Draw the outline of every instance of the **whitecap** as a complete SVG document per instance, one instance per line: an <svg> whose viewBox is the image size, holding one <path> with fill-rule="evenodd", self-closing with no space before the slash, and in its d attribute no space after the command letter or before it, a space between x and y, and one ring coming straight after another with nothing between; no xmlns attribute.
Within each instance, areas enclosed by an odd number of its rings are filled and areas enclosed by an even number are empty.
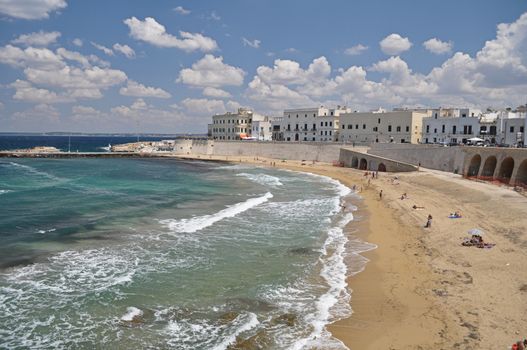
<svg viewBox="0 0 527 350"><path fill-rule="evenodd" d="M262 185L275 187L283 185L278 177L273 176L265 174L258 174L242 173L238 173L240 174L236 174L236 176L245 177L252 181Z"/></svg>
<svg viewBox="0 0 527 350"><path fill-rule="evenodd" d="M143 311L140 309L132 306L127 308L127 312L120 318L122 321L128 322L132 322L137 320L143 315Z"/></svg>
<svg viewBox="0 0 527 350"><path fill-rule="evenodd" d="M184 219L177 220L171 219L161 220L160 223L167 226L171 231L181 233L192 233L203 229L212 225L217 222L229 217L233 217L254 207L266 202L273 197L272 193L268 192L262 196L254 198L251 198L243 202L237 203L226 208L214 214L207 215Z"/></svg>

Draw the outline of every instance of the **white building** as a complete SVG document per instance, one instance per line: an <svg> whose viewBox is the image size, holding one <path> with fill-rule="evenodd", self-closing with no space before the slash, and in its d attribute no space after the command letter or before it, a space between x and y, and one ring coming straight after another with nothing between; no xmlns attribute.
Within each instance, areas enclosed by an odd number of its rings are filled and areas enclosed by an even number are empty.
<svg viewBox="0 0 527 350"><path fill-rule="evenodd" d="M427 115L425 111L405 110L396 110L389 112L382 110L371 112L359 112L340 114L340 137L341 141L350 143L365 144L380 142L409 143L420 143L422 139L422 121Z"/></svg>
<svg viewBox="0 0 527 350"><path fill-rule="evenodd" d="M323 141L327 142L339 140L339 117L342 113L351 112L348 108L339 106L335 109L327 108L322 106L317 108L310 108L290 109L284 110L283 117L275 120L272 127L273 131L274 139L280 141Z"/></svg>
<svg viewBox="0 0 527 350"><path fill-rule="evenodd" d="M252 139L260 141L272 141L272 118L264 115L263 120L260 115L253 115L251 130Z"/></svg>
<svg viewBox="0 0 527 350"><path fill-rule="evenodd" d="M525 112L502 111L497 113L498 114L496 122L498 130L497 143L512 146L517 146L522 147L527 144L527 140L525 131L527 127L527 120Z"/></svg>
<svg viewBox="0 0 527 350"><path fill-rule="evenodd" d="M433 109L428 110L428 117L423 119L423 143L440 143L444 144L459 143L466 143L468 139L481 136L480 119L482 118L482 114L480 110L464 108L465 109L443 108ZM495 136L496 130L489 125L485 125L484 135L491 137L491 131Z"/></svg>

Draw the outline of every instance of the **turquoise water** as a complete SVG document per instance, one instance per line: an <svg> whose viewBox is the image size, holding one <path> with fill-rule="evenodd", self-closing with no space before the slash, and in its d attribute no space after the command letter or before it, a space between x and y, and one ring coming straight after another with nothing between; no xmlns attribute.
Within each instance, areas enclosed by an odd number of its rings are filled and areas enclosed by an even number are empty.
<svg viewBox="0 0 527 350"><path fill-rule="evenodd" d="M325 328L328 322L349 315L349 296L345 282L350 264L359 270L365 261L355 253L373 248L359 241L348 239L341 229L354 218L351 211L343 212L339 204L343 199L356 200L347 188L332 180L313 175L236 165L149 159L71 159L65 160L37 159L5 160L0 161L0 348L122 348L225 349L230 345L278 349L325 348L345 348L340 342L332 338Z"/></svg>

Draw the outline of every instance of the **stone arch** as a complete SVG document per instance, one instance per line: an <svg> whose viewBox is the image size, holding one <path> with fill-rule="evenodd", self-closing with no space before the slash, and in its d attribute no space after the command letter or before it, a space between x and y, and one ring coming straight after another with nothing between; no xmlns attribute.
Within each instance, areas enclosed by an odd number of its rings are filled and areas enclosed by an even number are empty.
<svg viewBox="0 0 527 350"><path fill-rule="evenodd" d="M360 160L359 167L360 170L367 170L367 165L368 167L367 160L365 158L361 158Z"/></svg>
<svg viewBox="0 0 527 350"><path fill-rule="evenodd" d="M481 174L482 177L488 177L492 178L494 174L496 168L497 162L497 160L495 156L490 156L485 160Z"/></svg>
<svg viewBox="0 0 527 350"><path fill-rule="evenodd" d="M351 167L354 168L358 168L359 161L357 157L355 156L353 156L351 162Z"/></svg>
<svg viewBox="0 0 527 350"><path fill-rule="evenodd" d="M467 176L470 177L477 176L478 174L481 163L481 156L478 154L477 154L473 156L470 162L467 172Z"/></svg>
<svg viewBox="0 0 527 350"><path fill-rule="evenodd" d="M380 163L378 166L378 171L381 172L386 172L386 167L384 163Z"/></svg>
<svg viewBox="0 0 527 350"><path fill-rule="evenodd" d="M525 159L519 166L516 178L516 183L519 185L527 186L527 159Z"/></svg>
<svg viewBox="0 0 527 350"><path fill-rule="evenodd" d="M512 157L506 157L501 163L498 175L498 178L500 181L508 183L510 180L514 167L514 161Z"/></svg>

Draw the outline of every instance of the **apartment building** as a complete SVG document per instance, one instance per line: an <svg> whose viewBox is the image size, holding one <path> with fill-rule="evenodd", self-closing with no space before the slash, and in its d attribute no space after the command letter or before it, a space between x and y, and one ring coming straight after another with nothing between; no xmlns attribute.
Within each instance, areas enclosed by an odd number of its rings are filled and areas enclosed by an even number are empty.
<svg viewBox="0 0 527 350"><path fill-rule="evenodd" d="M340 135L341 141L356 144L368 144L380 142L407 143L420 143L422 139L422 125L423 119L428 115L426 111L404 110L400 110L388 111L380 110L372 112L363 112L345 113L340 115Z"/></svg>
<svg viewBox="0 0 527 350"><path fill-rule="evenodd" d="M321 106L322 107L312 108L288 109L284 110L283 117L277 118L274 122L272 127L274 140L281 141L303 141L330 142L339 140L339 116L343 113L350 112L349 108L338 106L334 109Z"/></svg>
<svg viewBox="0 0 527 350"><path fill-rule="evenodd" d="M271 125L272 118L255 113L251 110L246 108L239 108L237 113L228 112L224 114L216 115L212 116L212 124L208 124L208 129L209 137L218 140L239 140L246 139L269 140L272 134Z"/></svg>

